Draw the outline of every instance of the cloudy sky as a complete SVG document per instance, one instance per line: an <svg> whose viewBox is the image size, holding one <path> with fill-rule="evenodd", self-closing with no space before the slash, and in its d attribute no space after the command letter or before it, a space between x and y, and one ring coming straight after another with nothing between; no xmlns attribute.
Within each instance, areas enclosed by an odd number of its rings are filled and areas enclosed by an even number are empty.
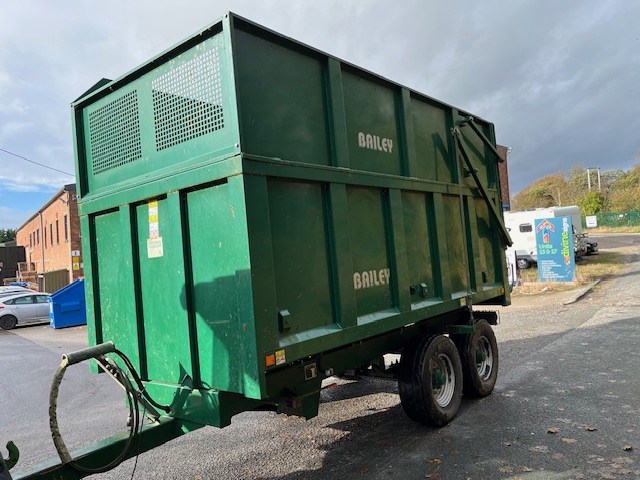
<svg viewBox="0 0 640 480"><path fill-rule="evenodd" d="M98 3L91 1L0 0L0 228L18 228L64 184L75 182L74 170L69 103L102 77L114 79L222 16L228 10L397 82L490 120L496 125L498 143L511 147L509 166L512 195L543 175L569 170L573 166L627 169L640 161L635 155L640 149L640 2L633 0L459 0L455 2L397 0L392 2L371 0L280 1L274 0L115 1ZM42 168L15 155L52 167L58 171Z"/></svg>

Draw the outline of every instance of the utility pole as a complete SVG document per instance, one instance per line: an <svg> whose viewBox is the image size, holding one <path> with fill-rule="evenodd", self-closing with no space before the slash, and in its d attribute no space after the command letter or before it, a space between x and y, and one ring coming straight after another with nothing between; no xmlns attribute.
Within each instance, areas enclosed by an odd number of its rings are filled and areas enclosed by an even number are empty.
<svg viewBox="0 0 640 480"><path fill-rule="evenodd" d="M601 192L601 178L600 167L587 167L586 170L587 170L588 188L589 192L591 192L591 183L590 170L595 169L593 170L597 170L598 182L598 192L602 193Z"/></svg>

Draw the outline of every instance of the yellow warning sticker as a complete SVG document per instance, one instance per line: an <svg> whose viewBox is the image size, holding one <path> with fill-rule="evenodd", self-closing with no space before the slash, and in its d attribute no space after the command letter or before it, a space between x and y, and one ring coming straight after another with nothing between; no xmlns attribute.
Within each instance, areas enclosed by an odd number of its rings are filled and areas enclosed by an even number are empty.
<svg viewBox="0 0 640 480"><path fill-rule="evenodd" d="M276 364L277 365L281 365L285 363L286 361L286 359L285 350L280 350L275 352Z"/></svg>
<svg viewBox="0 0 640 480"><path fill-rule="evenodd" d="M159 201L155 200L148 203L148 211L149 233L149 239L156 239L160 238L159 227L159 213L158 202Z"/></svg>

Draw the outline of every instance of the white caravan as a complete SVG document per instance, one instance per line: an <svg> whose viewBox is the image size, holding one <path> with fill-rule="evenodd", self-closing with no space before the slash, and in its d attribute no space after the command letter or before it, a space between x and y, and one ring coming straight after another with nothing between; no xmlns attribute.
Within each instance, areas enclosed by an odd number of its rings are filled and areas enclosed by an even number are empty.
<svg viewBox="0 0 640 480"><path fill-rule="evenodd" d="M523 269L528 268L533 264L537 263L537 250L536 237L534 223L535 219L569 216L572 218L572 222L574 238L574 250L576 257L586 254L586 237L583 233L579 206L568 206L566 207L555 207L531 209L523 211L508 211L504 212L505 225L511 237L516 253L518 267Z"/></svg>

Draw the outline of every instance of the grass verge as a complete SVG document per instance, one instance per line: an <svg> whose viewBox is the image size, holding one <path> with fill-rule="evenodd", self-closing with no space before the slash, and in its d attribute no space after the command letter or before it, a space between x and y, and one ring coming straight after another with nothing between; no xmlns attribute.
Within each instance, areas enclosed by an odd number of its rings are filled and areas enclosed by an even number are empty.
<svg viewBox="0 0 640 480"><path fill-rule="evenodd" d="M640 233L640 226L616 227L610 227L602 226L604 227L590 228L583 230L587 233L599 234L610 233Z"/></svg>

